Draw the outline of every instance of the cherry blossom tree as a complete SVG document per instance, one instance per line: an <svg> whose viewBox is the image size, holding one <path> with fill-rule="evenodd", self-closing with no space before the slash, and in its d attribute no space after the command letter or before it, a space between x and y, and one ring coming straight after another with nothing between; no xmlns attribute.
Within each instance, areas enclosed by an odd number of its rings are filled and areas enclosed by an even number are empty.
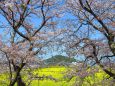
<svg viewBox="0 0 115 86"><path fill-rule="evenodd" d="M74 27L72 28L70 28L74 30L72 36L71 34L72 39L69 42L67 46L71 46L67 48L72 52L75 51L74 54L75 55L84 55L80 57L85 57L84 61L85 63L89 63L94 65L96 64L100 66L104 72L114 79L115 79L114 66L115 66L114 62L115 50L114 43L115 45L115 21L114 4L114 0L67 0L67 6L66 4L67 10L68 12L73 15L75 19L74 20L74 24L72 21L71 26L73 25ZM72 45L69 45L70 44Z"/></svg>
<svg viewBox="0 0 115 86"><path fill-rule="evenodd" d="M33 57L37 57L41 54L43 54L45 53L45 49L44 49L53 39L54 38L60 34L60 32L58 31L54 34L56 23L56 21L55 20L60 17L61 11L63 10L59 4L60 4L58 0L4 0L0 1L0 13L1 18L4 18L3 22L1 19L1 28L5 29L2 31L7 33L5 38L5 42L4 39L2 42L1 49L0 49L2 53L8 62L9 69L10 75L10 81L9 86L14 86L17 81L17 83L18 86L26 86L26 83L22 80L21 75L20 73L25 66L28 62L37 60ZM13 75L13 72L15 72L15 75Z"/></svg>

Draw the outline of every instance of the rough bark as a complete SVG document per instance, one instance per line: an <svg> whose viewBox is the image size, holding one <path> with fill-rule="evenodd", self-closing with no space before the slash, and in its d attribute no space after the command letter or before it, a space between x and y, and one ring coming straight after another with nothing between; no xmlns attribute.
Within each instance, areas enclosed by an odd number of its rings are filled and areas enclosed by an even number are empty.
<svg viewBox="0 0 115 86"><path fill-rule="evenodd" d="M15 64L14 63L12 60L12 64L14 69L15 75L16 73L15 77L11 82L9 86L14 86L17 81L17 86L26 86L26 85L23 81L21 77L20 73L22 69L25 65L25 63L21 63L21 66L19 66Z"/></svg>

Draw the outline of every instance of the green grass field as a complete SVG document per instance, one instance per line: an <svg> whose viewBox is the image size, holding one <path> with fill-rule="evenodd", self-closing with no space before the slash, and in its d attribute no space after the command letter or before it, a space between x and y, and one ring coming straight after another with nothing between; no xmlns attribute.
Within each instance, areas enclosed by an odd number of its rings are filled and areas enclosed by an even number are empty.
<svg viewBox="0 0 115 86"><path fill-rule="evenodd" d="M43 68L38 69L34 69L32 73L34 73L32 74L40 77L44 76L47 77L52 77L50 78L45 78L41 80L40 80L37 78L32 79L31 77L29 81L28 77L29 78L26 74L22 74L23 80L27 83L31 80L30 86L109 86L108 83L109 82L103 83L106 85L102 85L102 80L105 79L103 78L107 76L104 72L100 70L99 72L91 75L84 78L79 78L78 76L74 77L70 80L69 81L65 78L64 77L66 73L64 72L66 72L68 68L62 67L58 67L59 66L55 67ZM8 82L8 75L7 73L5 74L0 74L0 86L7 86ZM54 79L51 79L52 78Z"/></svg>

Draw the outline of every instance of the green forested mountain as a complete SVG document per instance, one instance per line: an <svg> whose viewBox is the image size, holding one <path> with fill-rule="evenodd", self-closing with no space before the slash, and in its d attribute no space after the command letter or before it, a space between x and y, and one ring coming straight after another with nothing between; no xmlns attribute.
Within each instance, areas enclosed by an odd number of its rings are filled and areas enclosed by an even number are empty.
<svg viewBox="0 0 115 86"><path fill-rule="evenodd" d="M73 62L76 62L76 59L67 57L65 56L59 55L55 55L57 56L54 56L45 60L45 63L49 65L65 65L69 64Z"/></svg>

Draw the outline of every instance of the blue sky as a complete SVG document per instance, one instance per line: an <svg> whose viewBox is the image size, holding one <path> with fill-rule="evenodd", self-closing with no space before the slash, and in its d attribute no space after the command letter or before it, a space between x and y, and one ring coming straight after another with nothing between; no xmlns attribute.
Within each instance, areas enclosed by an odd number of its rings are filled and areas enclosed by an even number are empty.
<svg viewBox="0 0 115 86"><path fill-rule="evenodd" d="M55 21L59 21L59 23L57 27L57 28L61 28L64 29L62 28L66 29L66 26L63 25L61 21L65 22L65 20L67 20L71 19L76 20L76 23L78 21L76 17L69 13L64 13L63 17L59 19L56 18L52 19ZM43 57L48 58L52 56L60 54L64 55L68 55L64 52L61 52L61 49L62 51L64 47L62 45L59 49L59 50L54 49L57 47L54 47L50 50L52 51L48 50L47 49L48 53L43 55ZM32 24L36 25L34 26L37 27L41 24L41 18L38 19L36 16L32 15L32 18L30 19ZM6 29L2 28L0 30L0 34L4 37L1 37L5 40L9 39L9 34L6 33L5 35L3 32L3 30L8 30L5 28ZM96 39L103 36L104 35L102 35L98 32L93 33L95 34L90 35L91 40L92 39ZM4 24L8 24L7 23L4 17L0 15L0 22L1 20L0 24L2 22L4 22ZM20 28L20 31L24 31L22 29L24 28ZM73 29L72 27L71 29ZM76 29L75 27L74 29Z"/></svg>

